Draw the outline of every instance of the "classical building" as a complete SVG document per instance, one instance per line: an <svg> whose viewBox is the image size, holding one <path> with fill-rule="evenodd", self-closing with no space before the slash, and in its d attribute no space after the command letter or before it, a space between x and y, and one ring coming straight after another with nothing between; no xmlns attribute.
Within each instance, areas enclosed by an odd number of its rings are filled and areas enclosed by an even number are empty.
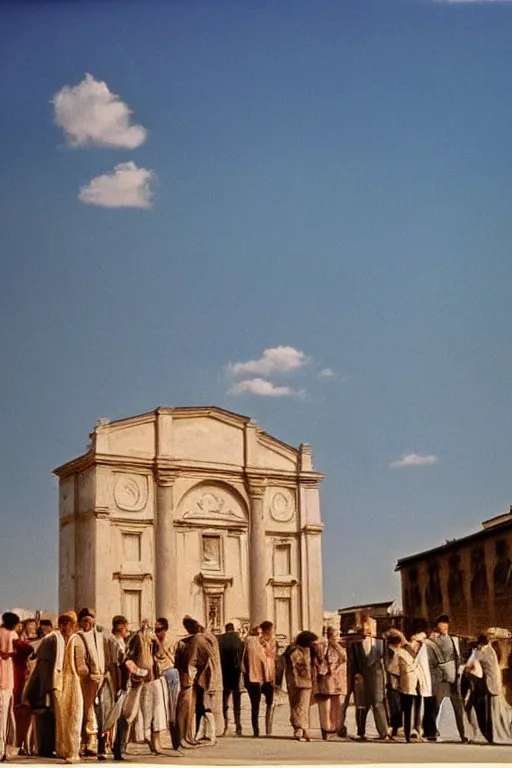
<svg viewBox="0 0 512 768"><path fill-rule="evenodd" d="M415 618L426 618L433 622L440 613L449 614L454 632L464 636L473 637L490 627L512 628L512 509L508 512L484 522L480 531L463 538L448 541L442 546L399 560L396 568L401 575L404 612L409 622Z"/></svg>
<svg viewBox="0 0 512 768"><path fill-rule="evenodd" d="M273 620L283 642L305 627L321 634L323 617L321 532L319 485L324 476L313 470L311 450L305 443L296 449L268 435L248 418L215 407L161 408L149 413L112 422L102 419L96 424L87 453L54 470L59 480L60 546L59 609L89 605L96 608L99 623L108 624L113 614L124 613L134 628L145 618L167 617L174 637L183 634L181 619L190 614L218 633L226 621L234 621L243 629L267 619Z"/></svg>

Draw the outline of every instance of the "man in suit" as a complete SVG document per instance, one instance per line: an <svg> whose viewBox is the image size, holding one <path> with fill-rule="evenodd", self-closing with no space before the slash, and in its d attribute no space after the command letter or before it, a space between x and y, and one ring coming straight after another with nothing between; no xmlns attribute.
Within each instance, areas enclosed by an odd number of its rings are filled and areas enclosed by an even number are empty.
<svg viewBox="0 0 512 768"><path fill-rule="evenodd" d="M243 643L233 624L228 622L225 627L225 633L221 635L218 640L219 644L223 683L223 711L225 727L224 736L228 731L228 716L229 700L232 694L233 700L233 707L236 733L237 737L242 735L241 718L241 698L240 683L242 659L244 647Z"/></svg>
<svg viewBox="0 0 512 768"><path fill-rule="evenodd" d="M449 619L448 615L441 615L436 622L436 631L427 642L428 645L433 652L434 665L432 678L433 692L435 703L435 715L437 719L444 698L449 698L454 711L457 727L462 743L468 743L465 731L463 712L463 704L459 688L460 649L458 639L449 633Z"/></svg>
<svg viewBox="0 0 512 768"><path fill-rule="evenodd" d="M350 673L352 677L356 712L357 738L364 741L366 737L366 723L368 712L372 710L379 739L384 740L388 739L388 723L385 702L385 675L383 659L384 653L384 644L382 639L376 637L376 622L370 616L368 612L363 612L361 616L361 626L356 633L365 639L350 644Z"/></svg>

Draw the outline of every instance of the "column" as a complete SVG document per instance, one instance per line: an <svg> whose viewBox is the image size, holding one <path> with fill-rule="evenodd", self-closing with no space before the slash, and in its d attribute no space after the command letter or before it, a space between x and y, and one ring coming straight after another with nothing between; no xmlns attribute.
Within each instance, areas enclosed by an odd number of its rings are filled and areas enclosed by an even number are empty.
<svg viewBox="0 0 512 768"><path fill-rule="evenodd" d="M177 607L177 590L178 582L174 520L173 488L175 480L173 475L159 473L157 477L156 501L155 538L155 594L156 618L163 617L168 619L172 631L177 629L177 621L175 615Z"/></svg>
<svg viewBox="0 0 512 768"><path fill-rule="evenodd" d="M250 590L250 621L252 626L259 624L268 618L267 611L266 586L268 579L267 568L264 499L265 487L264 483L250 483L250 502L251 500L249 535Z"/></svg>

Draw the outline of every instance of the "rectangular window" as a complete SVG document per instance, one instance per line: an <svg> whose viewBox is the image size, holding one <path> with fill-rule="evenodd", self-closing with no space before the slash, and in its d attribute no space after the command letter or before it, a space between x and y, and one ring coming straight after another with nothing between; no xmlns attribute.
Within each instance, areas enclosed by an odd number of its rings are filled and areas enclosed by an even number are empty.
<svg viewBox="0 0 512 768"><path fill-rule="evenodd" d="M142 619L141 614L141 590L123 590L122 595L122 613L128 620L130 630L131 629L140 629Z"/></svg>
<svg viewBox="0 0 512 768"><path fill-rule="evenodd" d="M141 534L137 533L122 533L123 549L123 560L126 562L140 562L141 558Z"/></svg>
<svg viewBox="0 0 512 768"><path fill-rule="evenodd" d="M278 639L284 643L290 642L291 638L291 598L275 598L274 602L275 614L275 632Z"/></svg>
<svg viewBox="0 0 512 768"><path fill-rule="evenodd" d="M291 545L287 543L283 544L276 544L274 551L274 577L291 576Z"/></svg>

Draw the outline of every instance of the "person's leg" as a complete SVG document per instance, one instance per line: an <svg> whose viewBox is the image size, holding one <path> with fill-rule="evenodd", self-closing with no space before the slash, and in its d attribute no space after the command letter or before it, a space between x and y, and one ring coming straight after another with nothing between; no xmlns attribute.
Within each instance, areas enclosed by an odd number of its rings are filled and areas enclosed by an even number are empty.
<svg viewBox="0 0 512 768"><path fill-rule="evenodd" d="M266 735L268 736L272 734L273 722L273 713L274 691L274 687L272 683L269 682L262 685L261 690L265 698L266 706L266 716L265 720L266 728Z"/></svg>
<svg viewBox="0 0 512 768"><path fill-rule="evenodd" d="M233 702L234 717L235 723L236 733L237 737L242 735L241 714L241 693L239 689L232 690Z"/></svg>
<svg viewBox="0 0 512 768"><path fill-rule="evenodd" d="M423 709L422 728L424 737L428 740L435 740L436 736L436 717L435 713L436 705L434 697L424 697L423 702Z"/></svg>
<svg viewBox="0 0 512 768"><path fill-rule="evenodd" d="M362 739L365 738L366 730L366 722L369 709L368 707L358 707L356 710L356 716L357 736Z"/></svg>
<svg viewBox="0 0 512 768"><path fill-rule="evenodd" d="M223 689L222 695L223 705L224 729L224 734L227 734L229 725L229 702L231 691L227 690L228 689Z"/></svg>
<svg viewBox="0 0 512 768"><path fill-rule="evenodd" d="M257 683L246 682L246 689L249 696L251 707L251 719L254 736L259 736L259 715L261 696L261 686Z"/></svg>
<svg viewBox="0 0 512 768"><path fill-rule="evenodd" d="M344 738L347 736L346 717L348 710L350 699L351 694L349 693L341 697L341 701L340 724L338 734L339 737Z"/></svg>
<svg viewBox="0 0 512 768"><path fill-rule="evenodd" d="M416 735L421 736L422 710L422 698L419 694L414 697L413 712L414 712L413 723L413 730L418 734Z"/></svg>
<svg viewBox="0 0 512 768"><path fill-rule="evenodd" d="M404 734L407 742L411 741L411 730L412 710L414 698L412 695L401 694L401 706L403 715L404 729Z"/></svg>
<svg viewBox="0 0 512 768"><path fill-rule="evenodd" d="M327 740L328 736L329 729L330 711L330 704L328 696L323 696L318 698L318 705L319 719L322 736L323 740Z"/></svg>
<svg viewBox="0 0 512 768"><path fill-rule="evenodd" d="M377 731L380 738L385 739L388 734L388 722L386 709L384 701L378 700L372 705L372 710Z"/></svg>
<svg viewBox="0 0 512 768"><path fill-rule="evenodd" d="M474 684L471 696L472 704L476 717L478 728L484 738L487 738L487 700L485 683L482 679L480 686L480 681Z"/></svg>
<svg viewBox="0 0 512 768"><path fill-rule="evenodd" d="M460 737L463 742L467 741L465 733L465 729L463 711L463 703L456 683L451 686L450 698L455 715L456 723Z"/></svg>
<svg viewBox="0 0 512 768"><path fill-rule="evenodd" d="M196 696L195 721L195 739L199 738L199 734L200 730L201 722L205 714L204 701L204 689L200 686L195 686Z"/></svg>
<svg viewBox="0 0 512 768"><path fill-rule="evenodd" d="M6 755L7 741L7 734L10 712L10 706L12 695L12 691L0 690L0 760L4 760Z"/></svg>
<svg viewBox="0 0 512 768"><path fill-rule="evenodd" d="M485 737L489 744L494 744L494 738L492 716L491 700L491 696L487 693L484 700L485 702L486 729L485 733Z"/></svg>
<svg viewBox="0 0 512 768"><path fill-rule="evenodd" d="M97 727L97 755L99 760L105 759L106 755L106 735L103 731L104 727L105 703L104 700L104 691L105 685L99 692L94 704Z"/></svg>

